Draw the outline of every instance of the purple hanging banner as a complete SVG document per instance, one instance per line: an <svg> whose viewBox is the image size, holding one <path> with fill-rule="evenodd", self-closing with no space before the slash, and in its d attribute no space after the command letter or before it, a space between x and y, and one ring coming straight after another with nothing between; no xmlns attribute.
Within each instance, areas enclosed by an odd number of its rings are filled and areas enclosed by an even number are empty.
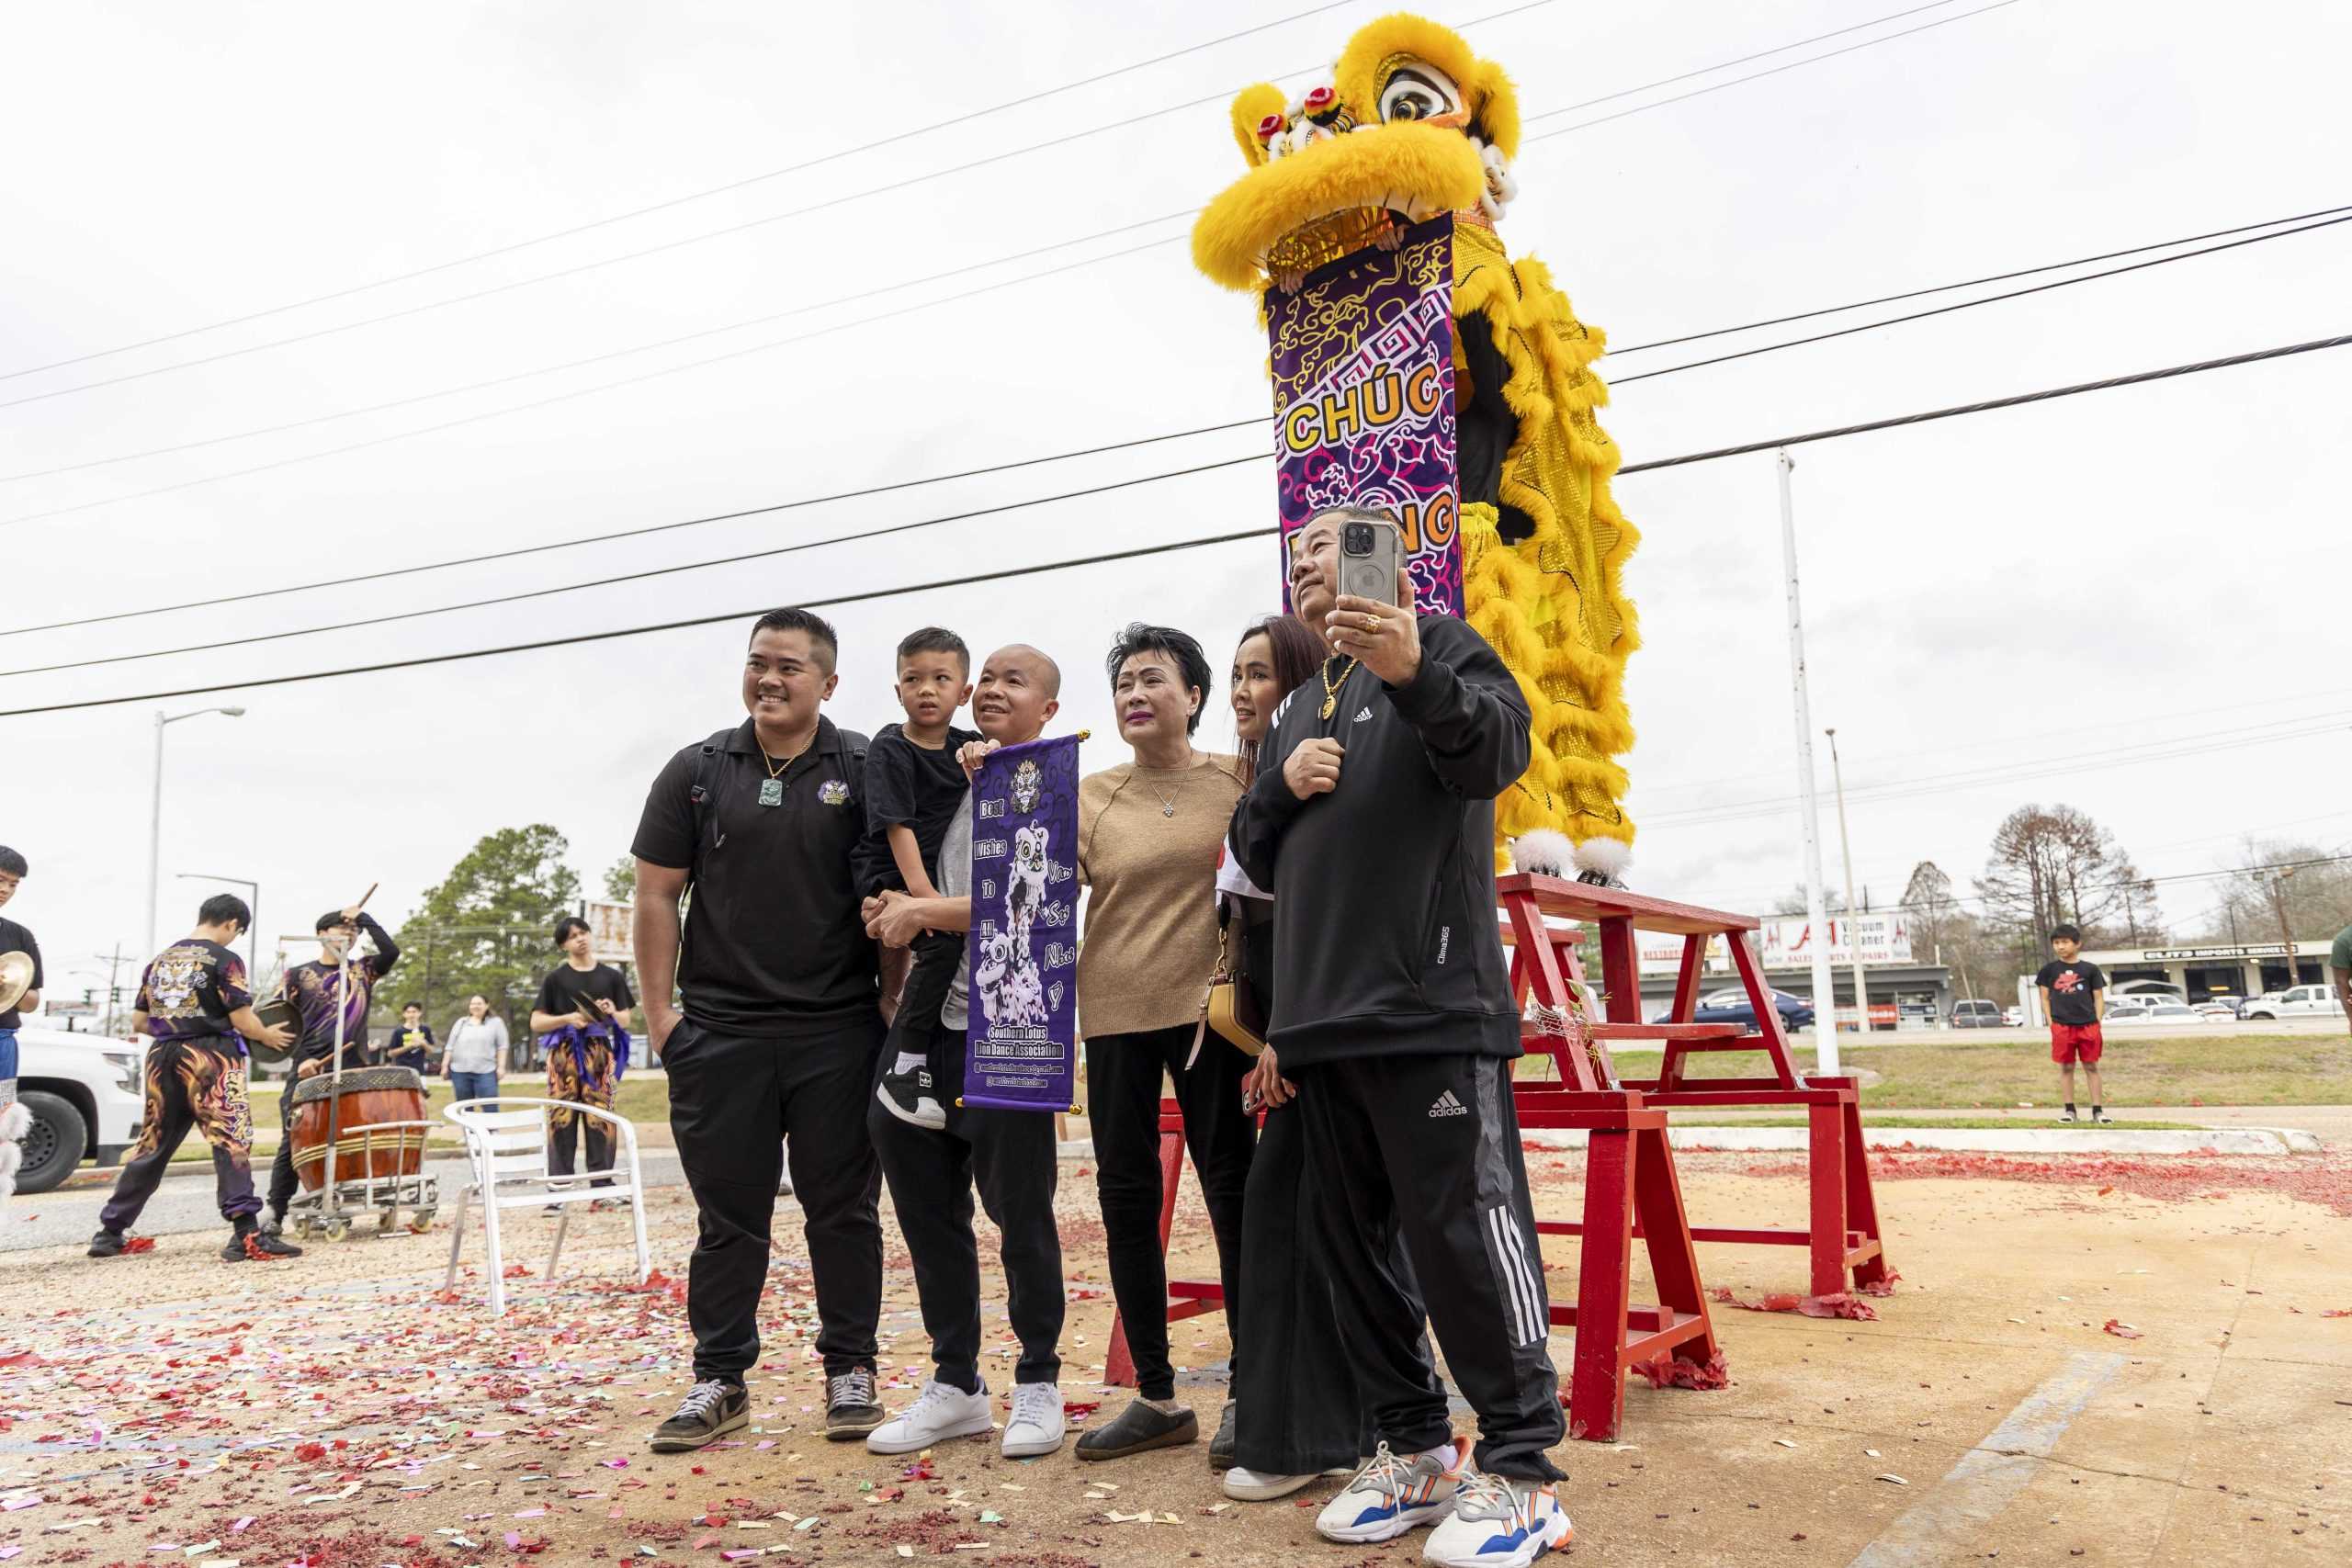
<svg viewBox="0 0 2352 1568"><path fill-rule="evenodd" d="M1318 509L1340 504L1387 508L1400 522L1418 606L1425 613L1462 614L1463 570L1459 541L1452 300L1453 219L1448 214L1408 228L1396 250L1363 250L1309 273L1296 293L1270 288L1266 299L1274 396L1279 510L1284 548L1283 604L1288 609L1288 546L1293 532Z"/></svg>
<svg viewBox="0 0 2352 1568"><path fill-rule="evenodd" d="M1078 787L1080 735L1007 746L989 755L973 782L972 923L968 936L970 994L962 1105L1063 1112L1075 1109Z"/></svg>

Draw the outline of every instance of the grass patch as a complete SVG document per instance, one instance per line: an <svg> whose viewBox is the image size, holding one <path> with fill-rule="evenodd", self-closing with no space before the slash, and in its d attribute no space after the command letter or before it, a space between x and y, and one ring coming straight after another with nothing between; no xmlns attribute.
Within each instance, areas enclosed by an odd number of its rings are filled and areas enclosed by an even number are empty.
<svg viewBox="0 0 2352 1568"><path fill-rule="evenodd" d="M2108 1031L2101 1075L2107 1106L2158 1107L2352 1104L2352 1041L2341 1035L2298 1034L2140 1037L2119 1029ZM1951 1039L1852 1048L1843 1061L1880 1076L1860 1093L1865 1109L1993 1109L2052 1102L2059 1091L2059 1071L2050 1060L2047 1036L2037 1031L1984 1040L1957 1031ZM1690 1058L1689 1079L1758 1075L1761 1055L1726 1053Z"/></svg>
<svg viewBox="0 0 2352 1568"><path fill-rule="evenodd" d="M2054 1111L2037 1112L2014 1118L1983 1117L1923 1118L1896 1115L1871 1115L1864 1122L1865 1134L1872 1137L1888 1131L1970 1130L2045 1130L2075 1133L2144 1130L2209 1131L2207 1124L2183 1122L2119 1119L2105 1128L2086 1122L2069 1125L2057 1122ZM1742 1117L1737 1120L1709 1122L1702 1110L1677 1110L1670 1113L1677 1126L1686 1129L1696 1126L1733 1128L1805 1128L1810 1123L1800 1116Z"/></svg>

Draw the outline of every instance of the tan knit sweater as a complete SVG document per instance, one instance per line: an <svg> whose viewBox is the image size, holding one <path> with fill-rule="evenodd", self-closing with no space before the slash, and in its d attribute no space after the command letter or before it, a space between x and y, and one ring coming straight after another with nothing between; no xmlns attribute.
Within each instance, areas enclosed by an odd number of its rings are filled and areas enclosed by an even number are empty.
<svg viewBox="0 0 2352 1568"><path fill-rule="evenodd" d="M1078 965L1079 1029L1087 1038L1193 1024L1197 1021L1217 952L1213 882L1217 856L1242 786L1236 758L1200 751L1187 769L1152 770L1125 762L1080 780L1079 868L1090 889Z"/></svg>

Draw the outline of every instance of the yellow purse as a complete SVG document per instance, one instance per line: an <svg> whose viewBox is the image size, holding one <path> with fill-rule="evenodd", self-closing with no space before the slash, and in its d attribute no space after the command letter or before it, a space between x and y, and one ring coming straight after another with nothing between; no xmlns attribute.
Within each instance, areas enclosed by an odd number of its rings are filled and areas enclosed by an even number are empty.
<svg viewBox="0 0 2352 1568"><path fill-rule="evenodd" d="M1267 1048L1264 1010L1246 972L1236 975L1231 963L1230 919L1220 923L1218 961L1204 1005L1204 1024L1247 1055L1255 1058Z"/></svg>

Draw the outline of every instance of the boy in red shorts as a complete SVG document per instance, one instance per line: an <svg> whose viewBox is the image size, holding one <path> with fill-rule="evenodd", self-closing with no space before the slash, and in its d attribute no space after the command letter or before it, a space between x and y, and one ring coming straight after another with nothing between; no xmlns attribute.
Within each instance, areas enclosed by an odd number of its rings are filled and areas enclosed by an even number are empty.
<svg viewBox="0 0 2352 1568"><path fill-rule="evenodd" d="M2055 956L2036 976L2043 1011L2051 1022L2052 1060L2061 1066L2065 1104L2060 1121L2072 1123L2078 1119L2075 1099L2075 1063L2079 1060L2086 1070L2091 1100L2090 1121L2102 1124L2113 1122L2104 1110L2099 1064L2103 1050L2102 1024L2107 980L2097 964L2078 958L2083 934L2075 924L2060 924L2052 931L2051 946Z"/></svg>

